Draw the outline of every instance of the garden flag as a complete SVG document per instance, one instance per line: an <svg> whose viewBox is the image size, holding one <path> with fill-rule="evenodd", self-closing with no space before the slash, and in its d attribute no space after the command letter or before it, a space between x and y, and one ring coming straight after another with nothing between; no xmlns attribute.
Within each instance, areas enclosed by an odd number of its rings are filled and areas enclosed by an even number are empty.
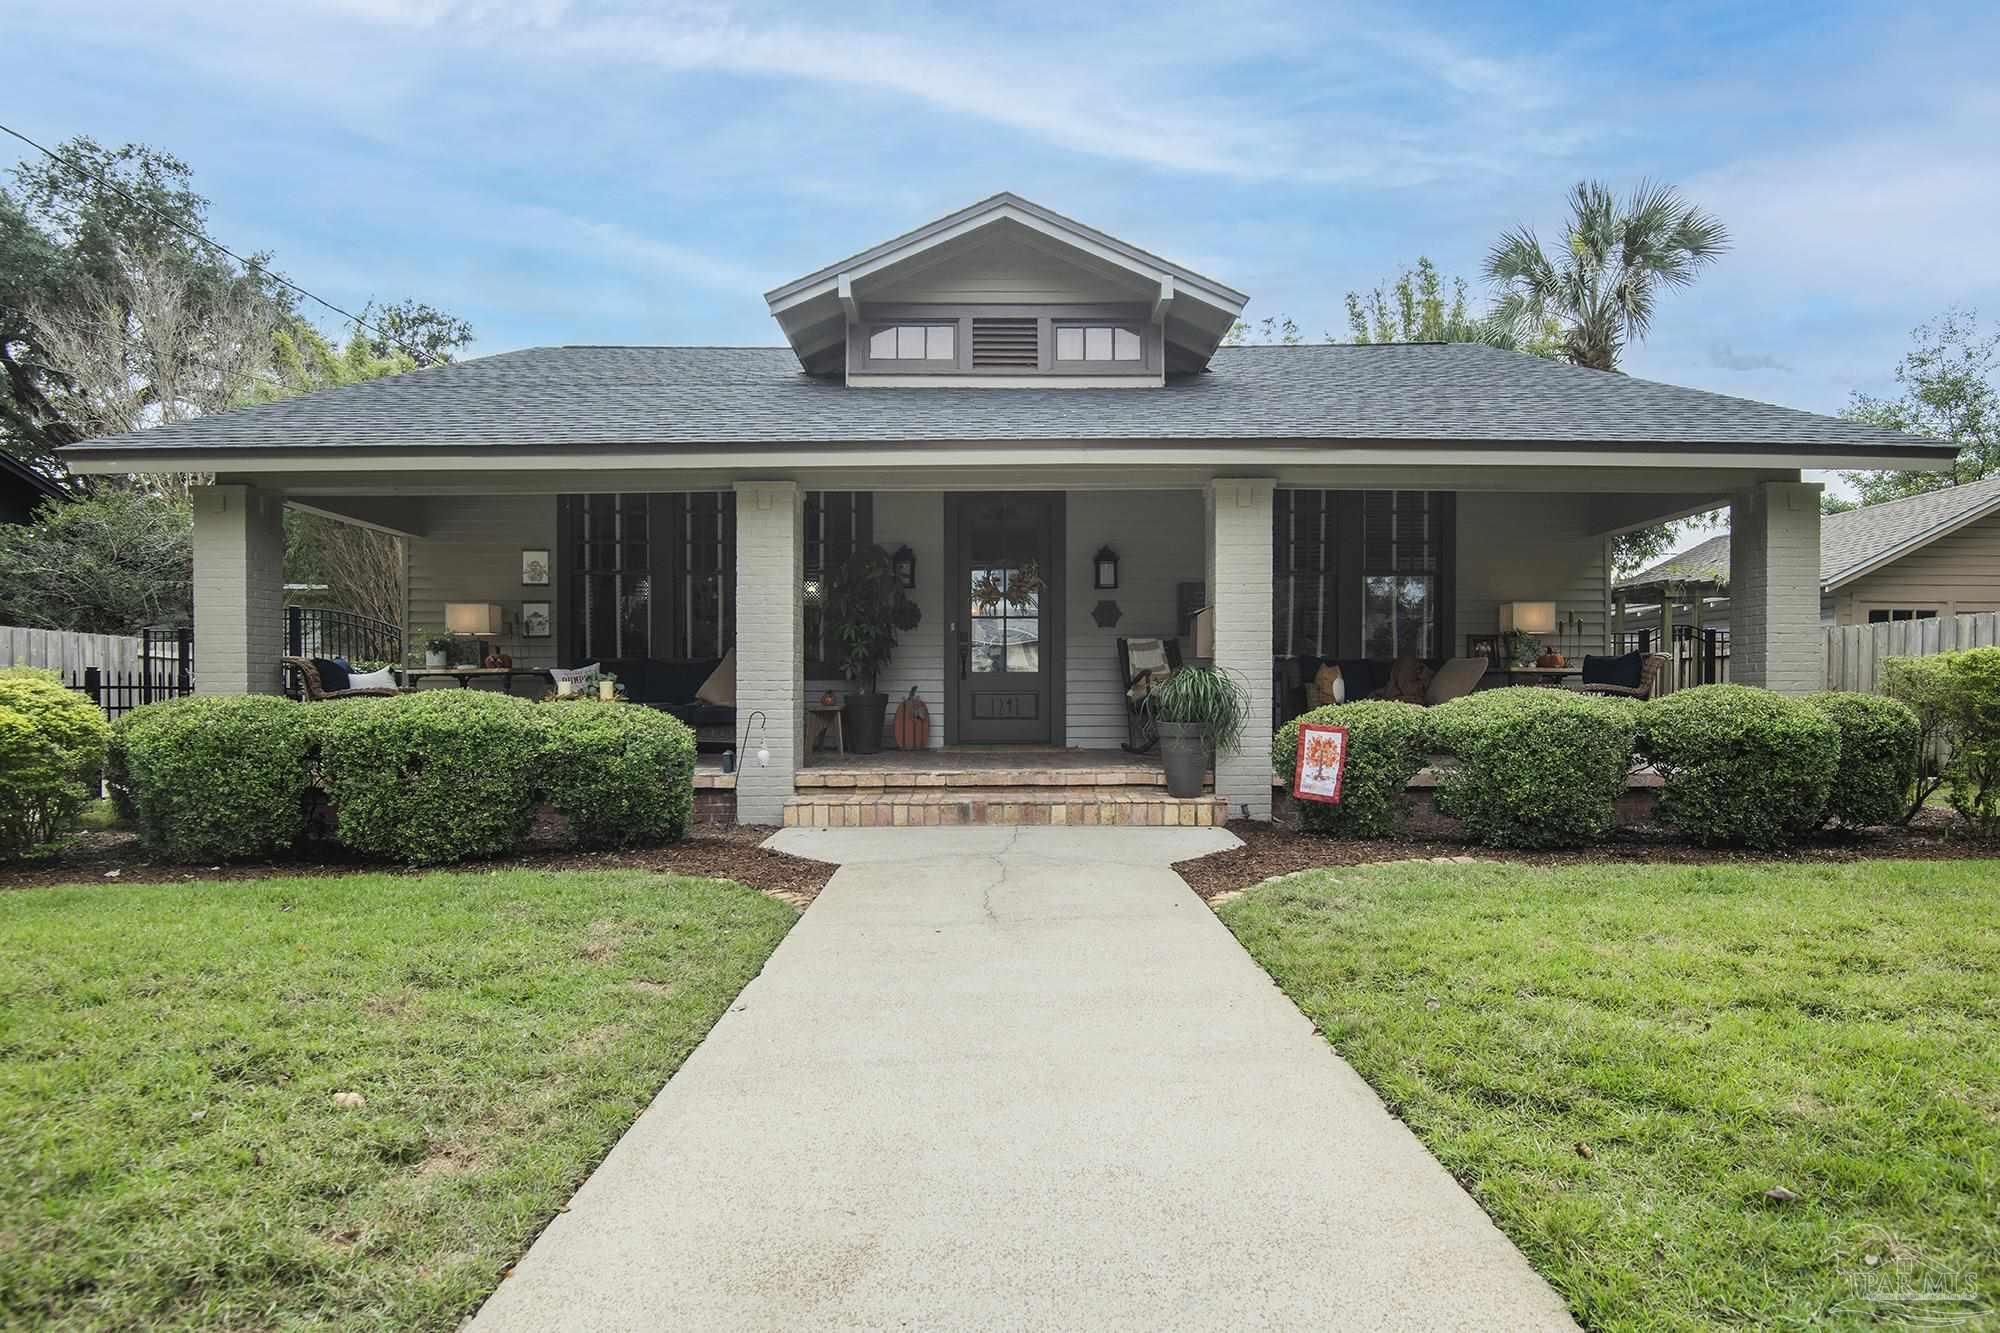
<svg viewBox="0 0 2000 1333"><path fill-rule="evenodd" d="M1333 804L1339 803L1347 753L1348 731L1344 726L1307 724L1300 727L1293 795L1298 799Z"/></svg>

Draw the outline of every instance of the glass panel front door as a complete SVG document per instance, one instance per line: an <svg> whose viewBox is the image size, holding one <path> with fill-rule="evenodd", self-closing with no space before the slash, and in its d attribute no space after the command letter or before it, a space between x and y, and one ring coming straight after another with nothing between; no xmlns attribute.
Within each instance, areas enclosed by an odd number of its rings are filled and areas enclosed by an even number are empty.
<svg viewBox="0 0 2000 1333"><path fill-rule="evenodd" d="M1044 633L1046 601L1058 594L1052 576L1052 497L1037 495L956 497L956 599L952 629L957 655L956 739L962 742L1048 742L1052 737L1052 653L1045 651Z"/></svg>

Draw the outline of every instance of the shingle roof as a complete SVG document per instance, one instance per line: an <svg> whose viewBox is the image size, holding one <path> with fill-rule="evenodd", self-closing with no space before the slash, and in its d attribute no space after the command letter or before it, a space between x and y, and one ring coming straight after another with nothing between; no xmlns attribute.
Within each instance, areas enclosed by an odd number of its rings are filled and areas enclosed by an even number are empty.
<svg viewBox="0 0 2000 1333"><path fill-rule="evenodd" d="M96 441L81 449L256 448L753 444L1021 440L1286 440L1737 447L1818 452L1935 450L1933 443L1851 422L1737 398L1584 369L1474 344L1222 348L1205 374L1176 377L1162 390L936 388L859 389L803 375L788 348L556 347L509 352Z"/></svg>
<svg viewBox="0 0 2000 1333"><path fill-rule="evenodd" d="M1923 545L1988 512L2000 513L2000 475L1823 517L1821 530L1821 584L1834 585L1883 560ZM1730 540L1725 532L1617 582L1620 587L1650 586L1664 582L1712 582L1727 585L1730 573Z"/></svg>

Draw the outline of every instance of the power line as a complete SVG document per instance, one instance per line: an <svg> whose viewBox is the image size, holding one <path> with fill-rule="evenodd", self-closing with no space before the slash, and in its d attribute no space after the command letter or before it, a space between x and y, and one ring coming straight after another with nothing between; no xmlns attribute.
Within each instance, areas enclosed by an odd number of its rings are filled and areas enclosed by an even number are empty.
<svg viewBox="0 0 2000 1333"><path fill-rule="evenodd" d="M406 343L359 316L319 296L259 262L241 255L134 195L109 176L91 169L73 158L57 153L9 126L0 122L0 130L62 165L114 192L136 207L146 211L168 225L243 265L245 269L258 271L284 287L353 322L356 326L401 349L420 365L429 364L429 354Z"/></svg>

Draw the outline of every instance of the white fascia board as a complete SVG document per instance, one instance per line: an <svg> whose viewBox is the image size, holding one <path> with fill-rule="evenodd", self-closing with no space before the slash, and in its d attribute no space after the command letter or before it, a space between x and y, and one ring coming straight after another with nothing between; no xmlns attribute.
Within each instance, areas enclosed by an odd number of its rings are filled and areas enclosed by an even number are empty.
<svg viewBox="0 0 2000 1333"><path fill-rule="evenodd" d="M766 293L767 305L773 316L838 289L844 278L850 285L1001 220L1009 220L1069 248L1136 275L1151 284L1173 283L1177 278L1188 294L1236 317L1248 303L1248 296L1145 257L1143 253L1019 200L1001 196L870 251L865 251L836 267Z"/></svg>

